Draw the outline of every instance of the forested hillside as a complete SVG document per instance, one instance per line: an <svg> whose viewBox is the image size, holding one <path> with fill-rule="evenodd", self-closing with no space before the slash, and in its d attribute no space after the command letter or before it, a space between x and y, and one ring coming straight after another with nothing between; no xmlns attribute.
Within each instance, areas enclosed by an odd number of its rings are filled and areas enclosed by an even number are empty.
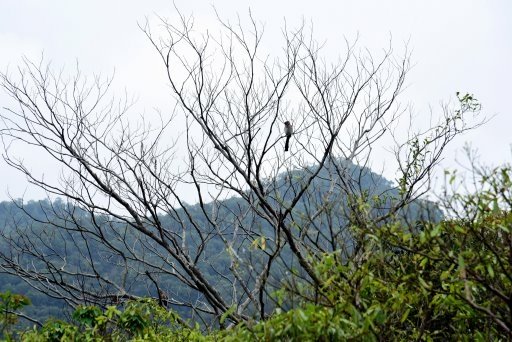
<svg viewBox="0 0 512 342"><path fill-rule="evenodd" d="M68 298L69 304L77 304L72 296L36 280L36 272L30 268L46 267L45 262L59 260L63 268L86 270L88 258L92 258L96 272L107 275L110 280L126 284L126 298L149 297L160 299L156 289L151 283L139 281L138 276L151 269L146 265L132 264L133 270L129 272L114 261L117 256L102 251L102 246L80 238L80 231L73 231L68 234L58 234L56 226L45 223L49 221L55 223L62 221L62 214L72 212L75 220L91 221L89 214L78 207L71 207L61 199L53 201L17 201L0 203L0 223L2 227L0 245L3 273L0 279L0 292L8 291L25 295L32 299L32 305L26 308L28 315L44 319L50 316L62 318L71 311L63 299ZM353 182L352 186L360 186L360 195L372 200L379 198L379 205L372 204L376 216L382 216L392 205L398 194L391 182L368 169L345 162L348 176L346 182ZM345 246L353 246L351 234L346 228L350 222L344 213L347 209L349 199L344 194L331 191L330 196L338 205L332 210L331 217L336 222L320 221L313 223L317 232L317 243L323 245L326 251L336 251L335 247L329 245L328 239L321 243L322 236L328 236L330 229L336 229L344 236L338 242L344 241ZM217 283L218 272L225 272L230 266L229 253L220 236L214 236L206 248L207 259L211 256L215 260L203 270L210 280ZM129 247L137 243L137 235L123 224L113 225L113 218L98 215L92 220L105 223L106 239L114 243L121 236L123 240L118 246L122 254L130 254ZM313 201L320 201L333 185L328 174L328 164L313 185L314 192L306 196L293 211L296 216L306 212ZM224 219L225 225L219 228L226 235L233 235L232 220L247 210L247 204L236 197L224 201L220 214ZM413 222L429 219L435 221L441 219L441 212L432 203L417 201L409 206L404 218ZM173 277L159 277L159 289L172 296L172 300L182 302L194 294ZM290 196L290 182L312 171L313 166L278 177L275 197L286 201ZM211 204L206 204L202 209L200 205L192 205L187 209L192 217L190 222L196 222L205 232L212 229L203 213L213 209ZM270 277L280 278L287 270L286 263L294 264L294 255L288 250L283 250L283 265L272 270ZM254 217L248 223L268 236L272 227L260 218ZM168 307L176 311L184 318L192 318L192 313L181 306L169 303ZM241 238L241 248L254 253L261 249ZM159 220L166 226L172 226L172 219L161 213ZM30 246L29 242L37 237L41 239L41 245ZM230 297L229 286L223 290L219 285L218 290L225 296ZM67 277L73 282L78 282L79 278L71 275ZM293 307L292 302L281 304L288 308ZM281 283L277 283L273 291L279 291ZM190 223L189 234L193 236L193 228ZM179 216L184 215L181 209L176 209ZM157 262L158 258L154 257L148 264ZM358 175L357 185L352 177ZM275 308L270 303L269 313ZM93 281L88 286L98 286ZM91 253L84 258L85 251ZM291 188L299 188L299 183ZM105 304L110 303L106 298Z"/></svg>
<svg viewBox="0 0 512 342"><path fill-rule="evenodd" d="M2 316L2 332L10 336L33 340L58 340L107 339L117 341L136 339L195 341L229 341L332 340L360 339L373 341L403 339L504 340L509 340L512 325L510 316L511 263L509 259L512 244L511 223L512 170L508 165L475 174L475 180L482 185L469 194L462 194L452 191L444 205L449 205L452 218L437 222L423 220L421 229L414 231L406 220L392 221L379 227L353 227L352 232L357 236L363 234L367 237L360 259L340 263L338 252L327 253L315 263L316 272L325 284L317 294L309 283L297 288L284 287L275 293L281 301L293 300L298 294L302 298L286 309L276 308L265 321L252 320L220 330L216 327L204 330L191 319L183 319L173 309L166 308L157 301L144 298L105 308L94 306L78 306L72 315L64 321L47 321L42 328L36 328L26 331L20 325L15 332L12 328L15 316ZM0 307L31 308L23 298L2 295ZM38 308L22 311L43 314L48 301L33 304ZM48 202L31 202L25 207L41 213L36 207L47 206ZM7 278L1 277L4 286L23 293L23 287L6 283ZM15 209L14 203L2 203L2 210ZM455 190L458 183L453 174L447 174ZM37 293L24 293L38 299ZM220 322L224 322L227 317L222 315Z"/></svg>

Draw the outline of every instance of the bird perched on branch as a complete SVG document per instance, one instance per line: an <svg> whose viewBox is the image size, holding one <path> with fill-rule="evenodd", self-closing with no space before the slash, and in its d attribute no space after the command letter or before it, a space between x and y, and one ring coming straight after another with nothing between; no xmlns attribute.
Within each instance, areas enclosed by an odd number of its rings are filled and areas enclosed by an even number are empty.
<svg viewBox="0 0 512 342"><path fill-rule="evenodd" d="M293 128L291 123L289 122L291 121L287 121L283 124L285 124L284 132L286 137L285 148L285 152L289 150L289 142L291 137L293 133Z"/></svg>
<svg viewBox="0 0 512 342"><path fill-rule="evenodd" d="M160 289L158 289L159 303L162 307L167 307L169 298L167 294L167 293Z"/></svg>

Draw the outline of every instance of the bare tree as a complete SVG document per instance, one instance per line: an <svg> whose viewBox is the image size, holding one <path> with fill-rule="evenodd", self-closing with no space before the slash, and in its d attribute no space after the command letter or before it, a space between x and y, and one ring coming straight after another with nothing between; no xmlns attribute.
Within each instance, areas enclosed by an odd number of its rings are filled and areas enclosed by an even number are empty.
<svg viewBox="0 0 512 342"><path fill-rule="evenodd" d="M467 129L463 114L476 108L466 107L452 113L445 107L445 119L424 133L396 136L392 132L398 120L408 120L397 101L409 68L409 51L398 59L388 47L379 58L347 41L342 58L331 64L322 57L322 50L305 25L293 30L283 29L283 51L267 56L261 47L263 29L251 17L249 29L219 19L220 34L195 32L193 18L182 16L176 23L161 19L164 35L155 35L148 24L141 27L161 58L177 108L172 115L162 115L160 124L143 120L138 124L127 117L131 101L108 98L111 79L87 79L78 72L70 80L56 73L42 60L37 63L27 60L16 74L1 74L3 88L20 106L3 110L1 134L7 163L26 175L30 182L66 201L47 205L47 214L22 224L14 220L2 233L1 271L18 275L36 289L75 305L83 302L103 305L150 294L164 306L189 308L200 318L228 316L232 322L264 317L281 304L271 295L276 289L305 281L317 288L322 285L313 265L325 252L339 251L343 261L358 256L358 244L350 229L353 224L375 227L401 213L406 206L426 192L432 172L448 142ZM58 184L46 182L8 152L10 144L19 143L39 149L60 163L65 171ZM395 155L399 166L396 186L367 169L375 147L384 136L396 137ZM288 134L283 130L286 120L294 126L288 153L283 147ZM194 190L198 204L188 206L181 192ZM181 136L176 128L181 119L187 125ZM184 151L186 168L176 168Z"/></svg>

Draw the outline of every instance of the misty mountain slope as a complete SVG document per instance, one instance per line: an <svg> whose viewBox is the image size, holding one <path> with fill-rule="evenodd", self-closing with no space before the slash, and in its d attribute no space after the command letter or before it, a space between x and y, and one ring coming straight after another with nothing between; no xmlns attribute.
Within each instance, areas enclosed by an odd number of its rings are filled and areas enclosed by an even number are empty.
<svg viewBox="0 0 512 342"><path fill-rule="evenodd" d="M202 299L202 294L179 280L186 272L176 263L169 262L166 250L116 218L95 214L93 224L90 212L58 200L54 201L0 202L0 272L12 274L0 276L0 290L25 294L32 298L34 305L26 309L27 313L41 317L62 315L63 301L51 297L65 297L69 303L77 303L76 292L62 290L56 284L37 283L38 273L51 280L60 277L67 282L79 285L82 292L95 291L104 295L106 304L134 296L158 296L154 281L158 281L159 287L176 303ZM158 220L173 234L179 219L187 228L187 247L198 268L221 294L231 301L241 300L231 290L236 281L231 274L234 260L231 253L236 252L246 263L237 265L240 276L249 288L254 285L253 272L262 270L265 266L267 249L272 248L272 237L275 232L274 224L250 208L258 203L250 192L246 193L251 202L235 197L201 206L197 204L175 209L173 215L162 213ZM354 208L366 202L366 215L371 218L386 214L399 196L392 182L364 167L360 167L347 161L333 161L325 165L296 204L291 213L297 234L305 244L310 244L324 252L341 251L348 254L352 251L351 225L355 224ZM266 191L276 207L287 208L316 168L312 165L303 169L293 170L265 183ZM269 294L280 288L297 262L288 245L284 246L269 275L268 288ZM443 216L433 203L419 200L398 212L405 219L414 221L427 214L438 220ZM184 317L191 317L189 309L180 305L171 305ZM75 274L100 274L107 282ZM206 243L196 232L197 227L208 237ZM68 271L61 276L59 269ZM78 227L89 232L85 235Z"/></svg>

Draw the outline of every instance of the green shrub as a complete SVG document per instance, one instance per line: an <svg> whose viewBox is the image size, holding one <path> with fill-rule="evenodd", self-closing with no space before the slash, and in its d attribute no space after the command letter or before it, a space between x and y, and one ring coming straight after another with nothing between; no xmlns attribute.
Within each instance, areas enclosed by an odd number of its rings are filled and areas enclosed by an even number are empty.
<svg viewBox="0 0 512 342"><path fill-rule="evenodd" d="M0 337L4 337L8 339L12 338L11 333L12 328L18 321L18 317L16 314L16 312L25 306L30 305L30 300L25 296L18 294L13 294L9 291L4 292L0 292Z"/></svg>
<svg viewBox="0 0 512 342"><path fill-rule="evenodd" d="M142 299L126 303L124 307L120 309L114 306L110 306L103 310L93 306L80 306L73 313L74 324L60 321L47 321L41 329L33 329L24 333L21 338L25 341L145 341L201 341L205 339L198 327L191 328L179 319L177 314L158 305L153 299Z"/></svg>

